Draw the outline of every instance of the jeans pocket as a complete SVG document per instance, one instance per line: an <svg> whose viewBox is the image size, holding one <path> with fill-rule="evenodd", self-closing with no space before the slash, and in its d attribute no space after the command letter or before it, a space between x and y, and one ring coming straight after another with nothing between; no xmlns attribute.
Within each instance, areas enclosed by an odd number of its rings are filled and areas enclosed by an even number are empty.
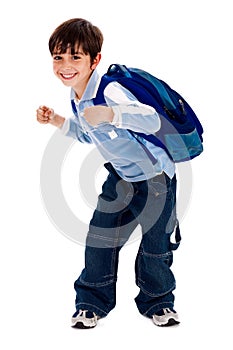
<svg viewBox="0 0 233 350"><path fill-rule="evenodd" d="M168 191L168 189L166 183L162 183L158 181L157 181L154 179L153 178L150 184L149 183L149 188L151 191L155 196L155 197L159 197L158 196L166 194Z"/></svg>
<svg viewBox="0 0 233 350"><path fill-rule="evenodd" d="M173 256L172 252L168 252L163 254L150 254L145 252L141 252L139 256L137 261L138 265L137 284L140 289L146 294L153 297L158 297L163 295L171 291L175 288L175 279L170 267L173 261Z"/></svg>

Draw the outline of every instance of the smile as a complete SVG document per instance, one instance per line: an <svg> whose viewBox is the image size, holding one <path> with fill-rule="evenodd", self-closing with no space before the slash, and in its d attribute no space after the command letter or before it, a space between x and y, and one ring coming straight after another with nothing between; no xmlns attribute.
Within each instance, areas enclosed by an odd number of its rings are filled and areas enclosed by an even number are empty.
<svg viewBox="0 0 233 350"><path fill-rule="evenodd" d="M66 80L70 80L74 78L77 74L78 73L74 73L66 74L60 73L61 77Z"/></svg>

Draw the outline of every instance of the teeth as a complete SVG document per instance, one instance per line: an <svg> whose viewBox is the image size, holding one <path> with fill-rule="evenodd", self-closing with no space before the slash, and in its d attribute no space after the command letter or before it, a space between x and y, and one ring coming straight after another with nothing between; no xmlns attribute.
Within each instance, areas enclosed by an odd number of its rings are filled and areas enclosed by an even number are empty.
<svg viewBox="0 0 233 350"><path fill-rule="evenodd" d="M68 79L72 78L76 75L74 74L61 74L63 78Z"/></svg>

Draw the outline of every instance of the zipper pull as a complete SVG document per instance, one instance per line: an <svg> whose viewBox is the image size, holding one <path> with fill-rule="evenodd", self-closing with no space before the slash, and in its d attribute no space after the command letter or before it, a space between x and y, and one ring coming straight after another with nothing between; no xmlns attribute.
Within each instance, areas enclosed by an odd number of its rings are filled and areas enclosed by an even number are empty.
<svg viewBox="0 0 233 350"><path fill-rule="evenodd" d="M183 101L180 99L178 100L180 101L178 101L181 107L182 112L185 116L186 113Z"/></svg>

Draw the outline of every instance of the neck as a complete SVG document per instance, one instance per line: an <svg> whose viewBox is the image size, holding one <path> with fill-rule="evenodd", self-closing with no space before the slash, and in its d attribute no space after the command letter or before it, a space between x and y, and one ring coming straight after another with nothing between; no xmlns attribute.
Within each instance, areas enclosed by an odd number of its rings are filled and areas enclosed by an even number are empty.
<svg viewBox="0 0 233 350"><path fill-rule="evenodd" d="M83 87L74 88L75 94L76 99L81 100L82 97L86 88L86 84L87 85L86 83Z"/></svg>
<svg viewBox="0 0 233 350"><path fill-rule="evenodd" d="M89 80L91 76L92 75L90 75L87 80L82 83L79 83L78 86L77 86L73 88L75 92L76 98L80 100L82 97L85 91L88 84Z"/></svg>

